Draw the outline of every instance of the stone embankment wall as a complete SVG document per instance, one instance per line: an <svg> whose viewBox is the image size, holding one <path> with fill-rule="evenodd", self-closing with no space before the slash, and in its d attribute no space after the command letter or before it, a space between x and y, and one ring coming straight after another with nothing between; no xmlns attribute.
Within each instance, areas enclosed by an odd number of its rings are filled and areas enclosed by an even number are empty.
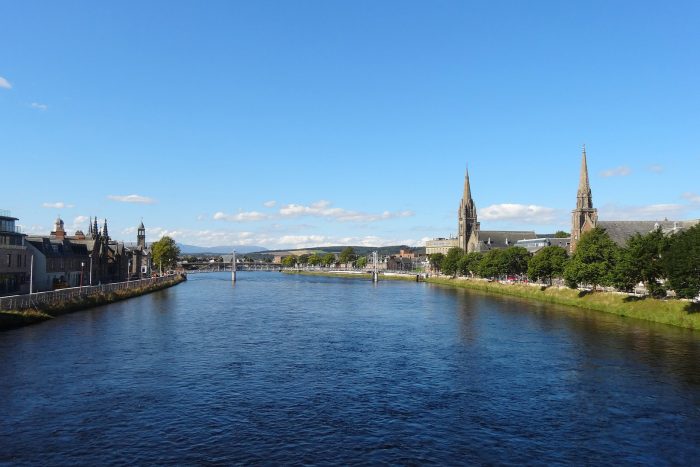
<svg viewBox="0 0 700 467"><path fill-rule="evenodd" d="M76 287L56 290L52 291L29 294L0 297L0 310L12 310L19 311L32 308L50 308L74 301L88 298L92 296L108 294L113 292L139 289L147 289L153 286L169 283L179 278L180 274L172 274L163 276L138 280L90 286Z"/></svg>

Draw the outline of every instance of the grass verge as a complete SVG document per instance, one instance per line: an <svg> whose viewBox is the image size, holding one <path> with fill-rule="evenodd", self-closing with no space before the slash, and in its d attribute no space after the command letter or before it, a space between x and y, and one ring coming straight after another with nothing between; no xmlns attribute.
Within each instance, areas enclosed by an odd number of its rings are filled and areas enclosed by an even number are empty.
<svg viewBox="0 0 700 467"><path fill-rule="evenodd" d="M667 300L662 300L629 296L622 294L603 292L594 293L562 288L514 284L502 284L498 282L489 282L477 280L461 280L445 278L428 278L428 283L512 296L609 313L622 316L696 330L700 330L700 306L695 303L671 299Z"/></svg>
<svg viewBox="0 0 700 467"><path fill-rule="evenodd" d="M58 305L39 307L35 309L16 311L0 311L0 331L18 328L24 326L45 321L61 315L73 312L119 301L164 289L175 285L186 280L182 277L178 277L170 281L156 285L93 295L79 299L75 299Z"/></svg>

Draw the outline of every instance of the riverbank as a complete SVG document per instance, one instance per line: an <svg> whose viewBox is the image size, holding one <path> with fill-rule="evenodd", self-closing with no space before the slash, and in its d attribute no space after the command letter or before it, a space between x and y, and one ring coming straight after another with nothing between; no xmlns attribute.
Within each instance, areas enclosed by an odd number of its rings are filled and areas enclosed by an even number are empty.
<svg viewBox="0 0 700 467"><path fill-rule="evenodd" d="M292 270L283 270L282 273L296 275L318 276L327 277L335 277L347 279L356 279L371 280L373 276L369 273L345 272L335 272ZM380 273L379 280L394 280L416 282L416 274L404 275L385 275Z"/></svg>
<svg viewBox="0 0 700 467"><path fill-rule="evenodd" d="M0 311L0 331L13 329L49 320L65 314L115 302L150 293L174 286L186 280L185 276L178 275L170 281L140 287L95 294L66 301L53 305L40 305L33 309L14 311Z"/></svg>
<svg viewBox="0 0 700 467"><path fill-rule="evenodd" d="M643 320L695 330L700 330L700 306L691 302L676 300L661 300L645 297L636 297L623 294L607 292L587 292L565 288L539 286L519 284L506 284L476 280L453 279L447 278L428 278L427 282L433 284L475 290L490 293L512 296L614 314L620 316Z"/></svg>

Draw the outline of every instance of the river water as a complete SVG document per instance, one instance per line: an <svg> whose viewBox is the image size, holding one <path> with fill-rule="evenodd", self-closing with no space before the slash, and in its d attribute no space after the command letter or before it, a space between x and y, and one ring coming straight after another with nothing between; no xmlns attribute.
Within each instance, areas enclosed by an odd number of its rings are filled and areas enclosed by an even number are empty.
<svg viewBox="0 0 700 467"><path fill-rule="evenodd" d="M700 454L700 333L579 310L410 282L381 282L263 273L239 273L235 287L226 273L193 275L188 282L161 292L73 314L38 325L0 333L0 464L62 465L147 464L422 464L521 463L656 464L697 464Z"/></svg>

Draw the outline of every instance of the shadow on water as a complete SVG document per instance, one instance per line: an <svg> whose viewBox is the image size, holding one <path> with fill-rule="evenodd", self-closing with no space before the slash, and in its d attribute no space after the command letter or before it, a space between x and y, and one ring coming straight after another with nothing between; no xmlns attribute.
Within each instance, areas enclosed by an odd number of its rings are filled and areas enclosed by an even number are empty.
<svg viewBox="0 0 700 467"><path fill-rule="evenodd" d="M458 302L456 310L461 324L460 332L465 342L473 345L479 338L479 322L496 322L495 318L489 321L488 313L498 313L501 317L508 316L512 322L504 331L521 330L515 339L528 339L532 336L541 336L543 331L550 336L562 333L568 341L575 344L590 360L612 360L622 358L651 366L667 375L684 383L700 387L700 332L656 323L622 317L589 310L536 302L517 297L488 295L466 290L435 287L435 292L455 296ZM698 304L691 303L687 308L691 312L698 312Z"/></svg>

